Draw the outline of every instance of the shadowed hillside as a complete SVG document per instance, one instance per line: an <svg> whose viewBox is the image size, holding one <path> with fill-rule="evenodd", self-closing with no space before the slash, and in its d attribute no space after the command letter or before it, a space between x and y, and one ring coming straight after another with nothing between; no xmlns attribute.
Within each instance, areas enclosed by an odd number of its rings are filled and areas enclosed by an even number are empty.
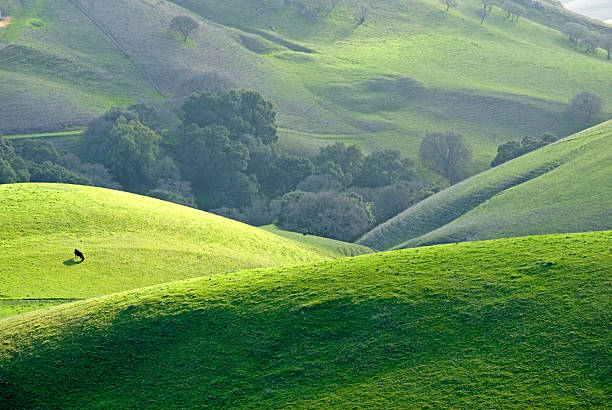
<svg viewBox="0 0 612 410"><path fill-rule="evenodd" d="M305 266L242 272L173 283L65 305L0 320L0 367L2 374L0 392L3 403L14 408L43 407L84 407L161 408L173 407L344 408L358 405L365 408L447 407L451 408L572 407L606 407L611 395L610 369L611 274L609 268L611 232L507 239L391 252Z"/></svg>

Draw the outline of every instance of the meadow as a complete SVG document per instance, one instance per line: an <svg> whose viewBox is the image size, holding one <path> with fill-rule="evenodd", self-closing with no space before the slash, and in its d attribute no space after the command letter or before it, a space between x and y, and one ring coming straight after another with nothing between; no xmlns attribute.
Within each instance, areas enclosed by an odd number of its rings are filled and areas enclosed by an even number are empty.
<svg viewBox="0 0 612 410"><path fill-rule="evenodd" d="M555 408L562 407L605 408L612 394L609 370L612 341L608 326L612 317L609 261L612 232L514 238L396 251L307 265L238 272L176 282L48 308L0 320L0 390L8 407L101 408L236 407L278 408L282 407L333 408L359 407L522 408L526 407Z"/></svg>
<svg viewBox="0 0 612 410"><path fill-rule="evenodd" d="M358 243L378 249L385 249L418 246L427 244L455 242L550 233L575 232L610 229L612 220L610 194L612 187L611 182L612 120L599 125L505 163L461 182L436 194L413 206L363 236Z"/></svg>
<svg viewBox="0 0 612 410"><path fill-rule="evenodd" d="M314 262L344 256L336 250L319 244L315 246L282 237L256 228L200 211L151 198L107 189L57 184L17 184L13 185L0 185L0 273L0 317L68 301L89 298L176 280L250 268L279 266ZM82 251L87 259L79 264L72 254L75 248ZM355 250L362 247L351 245Z"/></svg>

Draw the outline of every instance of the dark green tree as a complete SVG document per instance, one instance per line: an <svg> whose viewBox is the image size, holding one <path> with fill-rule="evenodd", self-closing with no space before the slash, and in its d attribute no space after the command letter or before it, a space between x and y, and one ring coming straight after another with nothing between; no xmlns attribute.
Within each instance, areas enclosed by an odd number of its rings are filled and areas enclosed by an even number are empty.
<svg viewBox="0 0 612 410"><path fill-rule="evenodd" d="M354 145L347 146L342 143L335 143L321 148L318 154L314 159L317 169L318 174L327 174L331 175L339 181L345 186L350 186L357 174L361 172L361 168L363 164L364 156L363 152L358 146Z"/></svg>
<svg viewBox="0 0 612 410"><path fill-rule="evenodd" d="M222 126L229 130L231 140L238 140L247 135L251 135L264 144L271 144L277 141L277 130L275 122L276 115L270 102L262 98L260 94L254 91L238 90L232 90L216 93L205 93L189 97L182 107L184 125L195 124L200 127L215 126Z"/></svg>
<svg viewBox="0 0 612 410"><path fill-rule="evenodd" d="M105 157L105 164L111 172L124 187L135 190L141 190L153 183L153 169L160 152L159 145L161 138L153 131L136 120L129 121L121 115L108 135L109 147Z"/></svg>
<svg viewBox="0 0 612 410"><path fill-rule="evenodd" d="M281 211L278 222L279 226L284 229L346 241L353 241L368 230L372 226L374 219L368 206L356 195L350 195L333 192L324 192L320 193L303 193L286 202Z"/></svg>
<svg viewBox="0 0 612 410"><path fill-rule="evenodd" d="M19 182L16 174L11 165L6 159L0 158L0 184L9 184Z"/></svg>
<svg viewBox="0 0 612 410"><path fill-rule="evenodd" d="M365 157L360 171L354 181L354 185L361 187L380 187L390 185L402 180L408 180L414 177L414 164L410 159L406 158L402 159L401 154L398 150L384 150L375 152Z"/></svg>
<svg viewBox="0 0 612 410"><path fill-rule="evenodd" d="M5 182L0 182L1 183L9 183L5 181L9 180L12 182L28 182L30 179L30 174L26 163L15 151L13 145L10 140L8 140L0 136L0 159L4 160L3 167L3 177Z"/></svg>

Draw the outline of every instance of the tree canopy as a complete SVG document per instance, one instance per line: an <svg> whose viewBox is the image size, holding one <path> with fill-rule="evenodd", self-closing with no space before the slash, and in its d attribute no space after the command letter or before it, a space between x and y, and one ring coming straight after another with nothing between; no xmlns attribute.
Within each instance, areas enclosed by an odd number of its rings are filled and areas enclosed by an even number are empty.
<svg viewBox="0 0 612 410"><path fill-rule="evenodd" d="M188 16L177 16L172 19L169 26L170 30L180 33L182 35L185 42L187 41L189 35L195 31L199 28L199 23L194 19Z"/></svg>
<svg viewBox="0 0 612 410"><path fill-rule="evenodd" d="M419 156L424 165L447 178L451 184L455 184L461 180L461 168L472 160L472 155L471 149L462 134L455 132L438 132L428 134L423 139L419 148Z"/></svg>

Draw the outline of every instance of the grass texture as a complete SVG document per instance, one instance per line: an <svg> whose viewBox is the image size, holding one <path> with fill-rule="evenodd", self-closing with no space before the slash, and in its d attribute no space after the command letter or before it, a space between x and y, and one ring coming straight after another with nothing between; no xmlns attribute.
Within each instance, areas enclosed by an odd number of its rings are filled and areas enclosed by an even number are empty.
<svg viewBox="0 0 612 410"><path fill-rule="evenodd" d="M418 246L426 244L443 243L551 233L590 231L612 229L612 120L602 124L532 152L463 181L420 202L363 236L358 243L378 249Z"/></svg>
<svg viewBox="0 0 612 410"><path fill-rule="evenodd" d="M0 320L0 393L4 403L15 408L192 408L196 407L319 408L567 408L603 408L610 404L612 380L610 375L612 303L610 263L612 232L516 238L396 251L308 265L213 275L63 305Z"/></svg>
<svg viewBox="0 0 612 410"><path fill-rule="evenodd" d="M155 199L107 189L57 184L17 184L0 186L0 317L68 300L83 299L175 280L243 269L307 263L338 257L338 251L320 246L311 246L286 239L250 226L200 211ZM77 263L72 254L74 248L81 250L87 259L82 263Z"/></svg>
<svg viewBox="0 0 612 410"><path fill-rule="evenodd" d="M297 242L305 246L311 246L318 249L323 252L333 252L339 257L352 256L356 256L364 254L373 253L373 250L364 246L312 235L305 235L301 233L297 233L288 231L284 231L273 225L267 225L260 228L280 236Z"/></svg>

